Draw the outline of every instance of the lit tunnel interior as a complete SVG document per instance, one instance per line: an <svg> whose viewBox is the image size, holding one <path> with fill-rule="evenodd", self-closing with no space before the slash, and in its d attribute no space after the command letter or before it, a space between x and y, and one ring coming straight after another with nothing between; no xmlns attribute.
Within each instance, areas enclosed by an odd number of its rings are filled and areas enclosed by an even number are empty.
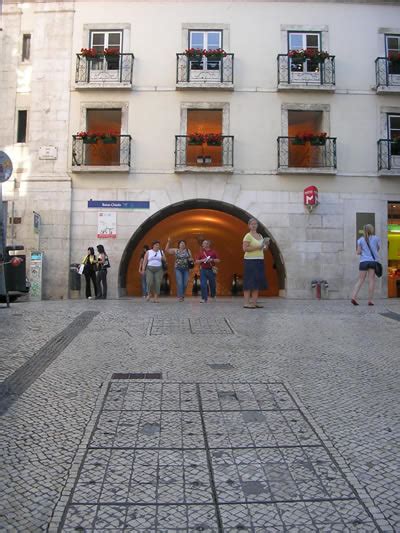
<svg viewBox="0 0 400 533"><path fill-rule="evenodd" d="M217 286L217 296L231 296L233 279L236 273L240 284L243 274L243 261L242 240L248 229L246 221L250 216L242 211L240 218L234 214L236 208L231 206L232 213L210 208L193 207L185 209L186 201L176 211L168 213L168 208L148 219L131 238L121 260L120 273L120 287L125 288L127 296L141 296L140 277L138 271L140 256L145 244L150 246L153 240L159 240L164 250L168 237L171 237L171 246L176 247L179 239L184 239L194 256L200 251L200 242L204 239L210 240L222 262L218 265ZM265 270L269 285L269 289L260 293L264 296L279 296L279 288L284 288L284 269L275 242L265 254ZM168 255L168 275L172 297L176 294L176 287L174 271L174 255ZM200 272L196 265L191 271L186 295L191 296L194 276ZM260 227L259 232L265 235L269 234L264 228Z"/></svg>

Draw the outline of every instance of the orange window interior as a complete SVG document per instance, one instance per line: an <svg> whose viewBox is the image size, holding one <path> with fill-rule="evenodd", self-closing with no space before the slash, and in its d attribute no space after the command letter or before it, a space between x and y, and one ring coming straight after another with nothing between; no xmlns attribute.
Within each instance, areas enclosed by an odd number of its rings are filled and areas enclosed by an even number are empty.
<svg viewBox="0 0 400 533"><path fill-rule="evenodd" d="M204 134L209 133L222 134L222 110L188 110L187 115L187 134L200 133ZM187 164L190 166L222 166L222 146L210 146L205 143L201 145L187 145Z"/></svg>
<svg viewBox="0 0 400 533"><path fill-rule="evenodd" d="M121 131L121 123L122 113L121 109L87 109L87 132L107 133L112 132L120 136ZM111 166L120 164L120 139L119 136L114 144L105 144L101 139L97 140L96 144L89 144L85 146L86 154L85 153L86 164L93 166Z"/></svg>
<svg viewBox="0 0 400 533"><path fill-rule="evenodd" d="M323 115L322 111L293 111L288 111L288 136L291 137L308 133L313 133L317 134L322 133L322 121ZM308 141L303 145L294 145L289 140L289 167L315 167L320 166L321 150L321 146L312 146Z"/></svg>

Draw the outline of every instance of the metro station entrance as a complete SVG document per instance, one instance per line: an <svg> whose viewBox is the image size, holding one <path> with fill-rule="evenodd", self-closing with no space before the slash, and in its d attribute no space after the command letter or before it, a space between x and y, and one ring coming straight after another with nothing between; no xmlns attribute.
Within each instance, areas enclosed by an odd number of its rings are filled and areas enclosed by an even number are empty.
<svg viewBox="0 0 400 533"><path fill-rule="evenodd" d="M233 205L209 200L192 200L169 206L146 220L130 239L122 257L119 274L120 293L129 296L141 296L140 276L138 272L139 260L145 244L151 246L152 241L159 240L164 250L168 237L171 237L171 247L177 247L177 241L184 238L194 257L200 251L200 244L203 239L210 240L221 260L217 277L217 296L242 295L243 261L242 240L248 229L247 222L251 215ZM279 290L285 288L285 275L284 266L276 243L272 240L270 248L265 255L265 270L269 285L268 290L262 292L262 296L279 296ZM174 266L174 256L168 255L168 271L163 284L162 293L176 296L176 288ZM196 295L198 283L199 270L196 265L191 271L186 296ZM270 236L266 228L259 226L259 231L265 236Z"/></svg>

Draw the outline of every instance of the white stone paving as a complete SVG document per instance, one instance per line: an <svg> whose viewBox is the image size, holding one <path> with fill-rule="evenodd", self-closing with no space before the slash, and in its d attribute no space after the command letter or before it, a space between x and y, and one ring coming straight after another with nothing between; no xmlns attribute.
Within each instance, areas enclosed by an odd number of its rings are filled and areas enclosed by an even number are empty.
<svg viewBox="0 0 400 533"><path fill-rule="evenodd" d="M243 438L256 444L257 454L252 456L250 471L259 472L262 465L275 463L277 471L267 488L263 479L245 479L237 469L231 489L239 490L235 479L240 479L247 495L260 491L270 495L283 494L286 502L262 504L254 498L232 506L217 467L221 457L212 455L211 460L222 481L216 483L220 504L219 514L226 531L238 531L238 525L250 531L264 531L260 525L268 522L271 531L303 531L310 520L317 531L400 531L398 474L400 469L399 378L400 322L379 315L388 310L400 312L399 301L381 301L373 308L353 308L348 302L267 300L263 310L243 310L241 300L224 300L202 306L194 299L180 304L171 299L162 301L158 306L137 300L48 302L14 304L11 310L1 310L2 334L10 348L12 336L22 325L40 328L40 338L47 341L83 311L91 309L101 312L8 410L0 420L0 436L4 449L1 460L0 497L2 503L0 531L43 531L48 526L61 496L78 477L80 460L86 450L85 434L96 421L93 417L96 401L115 372L163 372L168 410L157 415L175 428L187 421L190 410L182 409L177 419L176 390L182 382L210 384L200 386L211 454L227 440L231 449L224 452L227 464L245 460L235 456ZM283 383L300 399L302 411L310 416L311 424L337 459L347 481L344 485L307 476L305 452L280 453L281 463L268 448L268 431L258 426L270 423L271 417L280 418L269 435L274 439L278 430L284 440L282 414L272 412L256 421L249 418L239 417L236 397L244 404L239 409L252 413L255 407L249 383ZM169 530L179 528L179 515L188 530L195 530L197 524L216 523L214 508L206 497L196 500L196 487L188 493L189 501L179 503L175 495L160 492L159 504L165 497L172 506L168 514L154 515L154 505L135 507L138 493L151 504L151 487L138 477L131 506L123 518L128 531ZM151 409L160 409L156 394L146 395L132 387L128 395L115 394L115 406L124 418L118 446L129 441L125 430L135 424L130 408L138 404L148 435L140 435L141 442L159 437ZM111 468L111 489L103 487L110 506L100 507L94 531L103 531L109 522L116 531L121 523L121 510L112 503L129 496L131 485L113 481ZM360 517L359 503L352 498L340 510L329 501L289 502L298 491L313 494L323 491L330 495L347 494L350 481L377 521L373 524L370 516ZM40 348L27 333L15 340L16 355ZM192 411L194 435L185 435L189 449L201 440L201 423ZM265 394L259 407L263 411L273 407L272 395ZM167 447L173 447L176 434L166 432L163 436ZM40 316L58 316L59 328L50 320L39 320ZM188 391L186 404L192 405L194 396ZM222 365L220 369L210 368L213 363ZM256 431L244 434L250 426ZM156 390L160 382L153 381Z"/></svg>

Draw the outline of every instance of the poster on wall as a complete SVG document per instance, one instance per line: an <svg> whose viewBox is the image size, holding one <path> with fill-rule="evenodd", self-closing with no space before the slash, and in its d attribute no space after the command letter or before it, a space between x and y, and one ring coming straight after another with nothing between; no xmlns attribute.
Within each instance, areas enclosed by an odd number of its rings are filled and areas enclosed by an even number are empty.
<svg viewBox="0 0 400 533"><path fill-rule="evenodd" d="M97 238L116 238L117 229L116 212L98 212L98 227Z"/></svg>

